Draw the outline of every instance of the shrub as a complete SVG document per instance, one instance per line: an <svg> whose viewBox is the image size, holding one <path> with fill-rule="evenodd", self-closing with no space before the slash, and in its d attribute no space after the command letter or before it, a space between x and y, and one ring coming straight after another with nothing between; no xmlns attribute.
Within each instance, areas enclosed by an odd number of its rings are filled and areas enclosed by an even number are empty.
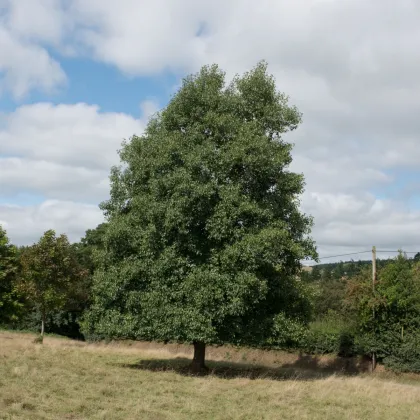
<svg viewBox="0 0 420 420"><path fill-rule="evenodd" d="M420 333L416 333L408 335L401 339L401 344L397 347L394 348L390 355L384 358L383 362L385 366L395 371L404 372L411 372L420 373Z"/></svg>
<svg viewBox="0 0 420 420"><path fill-rule="evenodd" d="M310 324L309 328L304 338L300 344L300 348L306 352L314 354L322 354L333 353L347 357L355 354L354 335L351 326L345 323L334 313L330 312L327 316Z"/></svg>
<svg viewBox="0 0 420 420"><path fill-rule="evenodd" d="M307 327L298 321L285 316L285 314L281 313L275 316L273 326L273 333L269 340L267 340L265 347L269 347L275 349L295 349L300 347L301 343L305 340L307 333Z"/></svg>
<svg viewBox="0 0 420 420"><path fill-rule="evenodd" d="M47 332L50 333L64 336L75 339L83 340L83 336L80 330L79 319L80 321L81 311L58 311L52 313L46 318L45 327ZM26 315L12 323L7 323L6 327L11 329L23 331L39 332L39 327L41 318L41 314L39 310L33 309L27 311Z"/></svg>

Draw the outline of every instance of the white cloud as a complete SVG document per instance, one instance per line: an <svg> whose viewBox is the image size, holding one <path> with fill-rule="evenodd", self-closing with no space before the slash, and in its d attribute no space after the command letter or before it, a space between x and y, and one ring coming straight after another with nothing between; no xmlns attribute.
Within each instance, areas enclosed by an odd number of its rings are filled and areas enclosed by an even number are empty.
<svg viewBox="0 0 420 420"><path fill-rule="evenodd" d="M70 29L69 25L70 23L64 12L64 3L60 0L6 0L5 3L7 5L4 22L5 25L10 31L24 39L32 41L40 41L55 44L61 41L66 31Z"/></svg>
<svg viewBox="0 0 420 420"><path fill-rule="evenodd" d="M375 196L375 191L392 186L396 179L389 174L403 170L417 171L420 163L420 84L419 79L420 3L415 0L397 2L389 0L232 0L228 2L183 0L174 1L98 0L38 0L3 0L9 11L0 22L0 68L3 72L2 87L18 97L33 89L52 90L64 82L65 77L59 65L48 53L46 45L58 54L72 53L112 65L130 76L149 74L168 70L179 74L197 70L201 64L216 62L231 75L248 69L261 59L267 60L281 90L285 91L304 114L304 124L288 138L296 144L292 169L306 174L307 190L302 200L304 209L316 217L314 235L323 254L334 254L336 250L354 251L375 245L386 247L420 247L416 234L420 228L418 210L410 208L406 197L400 196L398 200L384 200ZM105 193L109 168L117 159L116 153L122 138L141 131L145 123L123 114L101 113L97 107L84 104L54 106L50 104L38 104L19 108L4 118L0 131L0 151L9 157L0 161L0 176L7 181L7 191L30 189L50 199L84 201L100 199ZM140 106L145 116L156 110L154 102L146 101ZM9 221L1 213L0 220Z"/></svg>
<svg viewBox="0 0 420 420"><path fill-rule="evenodd" d="M210 14L214 14L218 2L199 2L192 0L184 0L175 2L164 0L147 1L139 2L131 0L122 0L118 2L110 0L92 0L88 2L81 0L75 0L71 2L70 12L74 18L74 23L78 29L75 33L79 44L91 51L98 60L115 65L128 74L148 74L161 71L166 68L184 71L188 63L200 54L201 40L194 35L200 29L201 23Z"/></svg>
<svg viewBox="0 0 420 420"><path fill-rule="evenodd" d="M62 7L64 3L60 0L39 0L35 2L30 0L0 0L0 94L9 93L16 99L22 100L30 91L35 90L52 93L66 84L67 78L58 61L52 57L48 50L48 46L59 46L71 29L71 23Z"/></svg>
<svg viewBox="0 0 420 420"><path fill-rule="evenodd" d="M142 101L140 105L140 107L141 113L146 120L153 116L156 112L158 112L160 108L158 103L156 100L152 99L147 99L149 100Z"/></svg>
<svg viewBox="0 0 420 420"><path fill-rule="evenodd" d="M0 155L0 185L0 194L9 198L22 193L37 195L46 200L40 205L17 206L9 205L0 205L0 220L6 224L8 233L16 243L26 243L33 240L49 228L67 233L73 241L81 237L86 229L94 227L103 220L97 204L109 197L109 171L111 166L120 162L117 151L121 146L122 140L143 132L146 118L136 119L128 115L116 113L102 113L97 106L82 104L56 106L46 103L21 106L15 111L4 115L0 123ZM141 108L150 109L150 102Z"/></svg>
<svg viewBox="0 0 420 420"><path fill-rule="evenodd" d="M39 104L21 106L14 112L6 115L3 119L3 127L0 127L0 150L5 154L13 156L21 156L28 159L39 160L60 164L108 171L111 166L119 161L116 152L120 147L123 139L142 132L144 122L125 114L117 113L101 113L98 106L81 103L73 105L59 105L55 106L49 103L37 103Z"/></svg>
<svg viewBox="0 0 420 420"><path fill-rule="evenodd" d="M82 236L87 228L94 227L103 221L103 216L97 205L90 205L68 201L51 200L47 200L40 205L26 206L0 205L0 223L6 227L9 237L12 238L13 242L22 245L29 245L37 241L46 230L53 229L59 234L66 233L71 241L76 241Z"/></svg>
<svg viewBox="0 0 420 420"><path fill-rule="evenodd" d="M11 158L0 158L0 179L2 180L1 193L10 197L17 193L27 192L40 195L44 197L53 198L64 200L73 200L91 203L98 203L109 195L109 184L108 177L109 171L92 169L84 167L66 165L44 160L33 160L26 158L21 158L13 157ZM118 160L114 158L115 164Z"/></svg>
<svg viewBox="0 0 420 420"><path fill-rule="evenodd" d="M48 92L54 91L58 86L63 85L66 81L66 77L58 62L51 58L46 49L27 41L20 40L2 26L0 20L0 95L4 92L10 92L15 98L20 99L32 89L38 89Z"/></svg>
<svg viewBox="0 0 420 420"><path fill-rule="evenodd" d="M420 250L418 233L420 229L420 211L411 209L402 203L379 199L368 193L349 195L350 194L306 193L303 206L304 211L314 216L315 223L313 234L318 243L318 251L321 257L332 256L349 253L360 253L353 256L333 258L321 261L324 262L352 259L371 259L369 252L361 253L361 251L368 251L375 245L378 249L378 258L395 257L399 248L411 252ZM390 253L383 250L394 251Z"/></svg>

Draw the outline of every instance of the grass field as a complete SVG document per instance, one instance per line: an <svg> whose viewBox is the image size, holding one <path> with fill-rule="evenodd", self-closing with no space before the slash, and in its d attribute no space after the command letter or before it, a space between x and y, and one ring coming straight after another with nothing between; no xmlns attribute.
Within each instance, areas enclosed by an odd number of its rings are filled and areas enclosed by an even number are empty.
<svg viewBox="0 0 420 420"><path fill-rule="evenodd" d="M339 366L332 358L304 359L288 354L218 348L209 351L211 374L204 377L189 376L186 369L189 348L178 346L159 346L145 343L133 344L87 344L48 336L42 345L32 343L34 335L4 332L0 333L0 419L185 419L420 419L420 379L413 375L397 376L382 372L371 375L364 374L350 375L335 373Z"/></svg>

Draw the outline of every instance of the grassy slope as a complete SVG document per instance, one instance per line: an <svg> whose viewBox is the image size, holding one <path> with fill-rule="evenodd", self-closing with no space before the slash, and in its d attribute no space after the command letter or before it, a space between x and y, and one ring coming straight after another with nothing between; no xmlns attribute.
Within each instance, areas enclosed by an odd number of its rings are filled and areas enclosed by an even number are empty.
<svg viewBox="0 0 420 420"><path fill-rule="evenodd" d="M33 335L0 332L0 419L231 419L420 419L420 380L413 376L394 377L380 373L374 376L338 376L325 369L310 370L294 367L290 356L262 356L258 362L265 366L258 368L251 365L235 365L224 362L210 362L214 372L208 377L190 377L184 370L187 355L180 353L182 348L165 347L115 345L92 345L48 337L43 346L32 344ZM219 360L232 355L218 351L214 358ZM256 359L257 353L252 353L240 357ZM286 362L290 367L282 367Z"/></svg>

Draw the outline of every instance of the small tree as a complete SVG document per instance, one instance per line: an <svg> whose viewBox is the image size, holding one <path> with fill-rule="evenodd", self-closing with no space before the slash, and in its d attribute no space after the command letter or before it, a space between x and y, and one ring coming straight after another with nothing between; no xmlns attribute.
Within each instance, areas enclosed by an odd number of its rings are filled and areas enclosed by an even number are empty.
<svg viewBox="0 0 420 420"><path fill-rule="evenodd" d="M9 240L4 229L0 226L0 324L6 324L17 319L21 306L15 287L17 268L17 250L15 246L9 243Z"/></svg>
<svg viewBox="0 0 420 420"><path fill-rule="evenodd" d="M34 304L39 310L41 314L41 325L40 342L42 342L44 337L46 317L52 312L64 308L72 291L86 274L85 270L81 269L76 260L72 249L66 235L56 236L54 230L48 230L41 238L39 242L27 248L22 252L21 259L20 289L30 303Z"/></svg>
<svg viewBox="0 0 420 420"><path fill-rule="evenodd" d="M312 219L300 212L298 199L303 190L303 176L289 171L291 145L282 139L282 134L296 128L302 118L297 109L289 105L287 96L277 91L273 77L267 74L264 62L226 86L224 73L216 66L203 67L197 75L186 77L181 88L164 110L151 119L144 135L124 144L120 155L125 167L111 169L111 199L101 205L109 221L98 271L94 275L93 303L84 323L85 332L107 337L186 342L194 344L193 371L204 369L206 343L224 343L263 345L275 333L277 320L287 317L306 319L308 306L299 277L302 259L309 257L316 258L315 245L309 236Z"/></svg>

